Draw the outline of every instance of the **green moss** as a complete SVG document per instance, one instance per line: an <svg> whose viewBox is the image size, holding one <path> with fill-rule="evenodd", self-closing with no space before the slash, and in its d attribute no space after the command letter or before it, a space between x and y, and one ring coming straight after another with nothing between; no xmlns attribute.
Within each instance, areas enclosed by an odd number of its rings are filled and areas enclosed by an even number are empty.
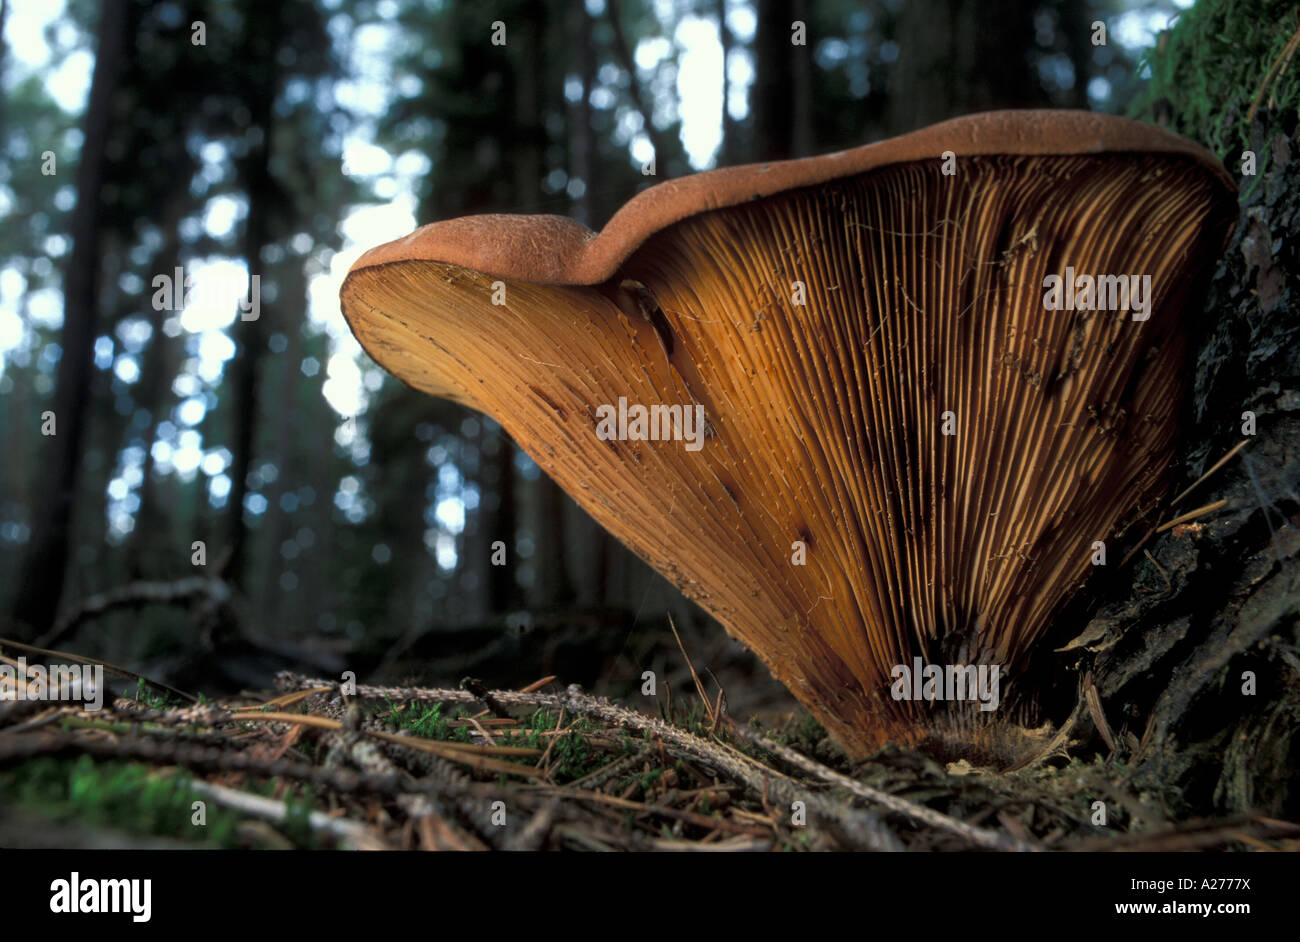
<svg viewBox="0 0 1300 942"><path fill-rule="evenodd" d="M0 770L0 798L4 804L20 806L36 814L56 820L68 820L145 835L183 839L218 847L238 847L237 832L239 817L207 801L206 827L192 824L192 802L206 799L190 788L190 778L183 774L162 776L145 766L115 761L97 763L83 755L75 759L37 758L11 769Z"/></svg>
<svg viewBox="0 0 1300 942"><path fill-rule="evenodd" d="M1150 70L1149 83L1133 104L1134 115L1149 119L1167 118L1173 129L1208 146L1231 168L1238 165L1241 151L1250 148L1249 116L1253 106L1295 111L1300 104L1300 53L1290 43L1300 29L1300 10L1292 0L1201 0L1182 14L1141 59L1141 68ZM1258 154L1258 170L1262 173L1267 154Z"/></svg>
<svg viewBox="0 0 1300 942"><path fill-rule="evenodd" d="M86 755L73 759L37 758L16 767L0 771L0 804L15 806L47 819L115 829L139 836L163 837L195 842L203 847L231 849L248 847L248 840L240 836L239 825L245 819L238 813L222 807L191 787L192 777L186 773L161 774L147 766L123 761L96 762ZM298 849L313 849L323 845L310 826L309 816L314 807L314 796L309 788L297 793L279 796L289 808L286 821L275 826ZM241 787L249 793L274 799L278 782L271 780L249 780ZM193 825L194 801L203 801L206 806L206 824Z"/></svg>
<svg viewBox="0 0 1300 942"><path fill-rule="evenodd" d="M421 738L442 741L471 742L470 729L466 726L454 727L450 726L450 720L460 718L460 711L453 717L446 716L444 712L444 704L440 702L430 706L416 700L410 703L403 709L390 701L385 713L391 725L399 732L406 732Z"/></svg>
<svg viewBox="0 0 1300 942"><path fill-rule="evenodd" d="M589 735L599 729L584 717L572 722L566 721L566 733L555 741L548 760L554 781L561 784L581 777L601 767L608 759L607 755L589 742ZM471 743L473 739L469 726L452 726L451 721L461 719L465 714L459 708L453 716L446 715L443 704L410 703L404 709L391 702L380 712L395 730L432 740ZM546 750L552 738L546 734L556 729L558 713L544 709L539 709L522 721L522 727L505 732L500 741L500 745ZM501 757L506 761L531 766L536 764L536 757Z"/></svg>
<svg viewBox="0 0 1300 942"><path fill-rule="evenodd" d="M549 763L553 781L562 784L580 778L601 767L609 760L608 755L589 743L589 735L599 729L586 718L580 718L566 723L566 733L557 738L550 747ZM546 750L551 738L543 734L555 730L559 720L558 713L544 709L538 709L524 721L521 729L512 732L502 738L502 745L523 747ZM532 766L537 760L530 757L520 760Z"/></svg>
<svg viewBox="0 0 1300 942"><path fill-rule="evenodd" d="M151 687L142 679L138 679L135 700L144 704L151 709L164 710L174 706L180 705L181 701L172 695L164 692L160 692Z"/></svg>

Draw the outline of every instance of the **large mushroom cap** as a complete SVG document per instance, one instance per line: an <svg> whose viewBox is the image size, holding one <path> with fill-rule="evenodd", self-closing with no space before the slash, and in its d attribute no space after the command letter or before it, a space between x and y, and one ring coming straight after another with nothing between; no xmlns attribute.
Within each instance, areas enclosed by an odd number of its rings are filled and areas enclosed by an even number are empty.
<svg viewBox="0 0 1300 942"><path fill-rule="evenodd" d="M888 739L915 740L933 720L930 705L891 696L891 668L923 661L996 664L1013 677L1054 614L1093 569L1096 542L1111 539L1163 490L1186 381L1184 361L1197 292L1235 219L1235 188L1217 160L1193 143L1144 124L1083 112L1033 111L972 115L878 144L815 158L718 170L664 183L634 197L597 236L576 222L550 216L478 216L436 223L364 254L342 288L343 311L361 344L376 361L412 386L486 411L594 517L745 641L852 753L863 754ZM1134 320L1135 308L1045 310L1045 281L1074 274L1150 276L1149 318ZM709 434L700 442L604 439L597 428L619 405L703 405Z"/></svg>

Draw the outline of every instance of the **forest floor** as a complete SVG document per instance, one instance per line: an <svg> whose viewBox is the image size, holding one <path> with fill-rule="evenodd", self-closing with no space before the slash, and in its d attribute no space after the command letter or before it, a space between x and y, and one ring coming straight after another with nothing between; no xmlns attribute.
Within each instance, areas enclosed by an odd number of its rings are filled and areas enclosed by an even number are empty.
<svg viewBox="0 0 1300 942"><path fill-rule="evenodd" d="M267 694L188 703L140 684L137 698L120 698L92 713L66 703L25 700L0 704L0 809L0 847L144 847L588 850L1300 850L1300 826L1252 814L1207 820L1175 820L1170 797L1143 785L1124 762L1072 757L1069 737L1057 736L1017 772L998 773L890 747L865 762L852 763L802 710L771 726L733 721L721 695L709 704L701 686L650 716L545 678L520 690L487 691L471 680L458 689L358 686L345 697L337 683L285 673Z"/></svg>

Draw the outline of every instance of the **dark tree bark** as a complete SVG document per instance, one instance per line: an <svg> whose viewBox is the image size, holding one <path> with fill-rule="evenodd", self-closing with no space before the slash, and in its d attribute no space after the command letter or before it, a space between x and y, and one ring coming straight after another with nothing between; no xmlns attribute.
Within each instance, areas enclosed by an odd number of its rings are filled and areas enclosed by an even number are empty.
<svg viewBox="0 0 1300 942"><path fill-rule="evenodd" d="M590 228L597 228L596 196L600 185L598 177L599 164L596 139L592 124L593 117L590 96L595 84L595 62L592 32L592 21L583 4L575 4L570 7L569 34L573 46L574 64L581 86L581 98L569 107L570 133L570 176L582 180L584 185L583 193L573 203L573 217Z"/></svg>
<svg viewBox="0 0 1300 942"><path fill-rule="evenodd" d="M792 22L802 23L804 27L803 41L800 45L791 44L788 50L792 83L788 122L790 129L790 152L793 157L811 156L815 151L812 50L817 39L811 34L812 26L810 19L807 0L792 0Z"/></svg>
<svg viewBox="0 0 1300 942"><path fill-rule="evenodd" d="M728 62L733 45L731 33L726 20L727 0L715 0L715 14L719 23L719 34L722 51L722 110L721 117L722 139L716 164L721 167L731 166L737 163L738 144L736 124L729 111L730 82L728 72Z"/></svg>
<svg viewBox="0 0 1300 942"><path fill-rule="evenodd" d="M275 401L279 403L273 422L273 462L277 472L275 487L267 489L268 505L259 542L265 553L267 562L262 568L262 609L270 615L272 625L283 626L289 621L284 616L292 601L302 598L299 591L290 596L279 588L279 579L287 567L280 548L289 534L290 522L282 500L295 491L299 485L295 428L299 420L301 405L297 398L299 368L302 357L302 325L298 318L301 308L296 302L307 297L307 286L300 260L291 255L277 280L286 315L268 321L267 330L274 327L286 336L286 348L267 363L268 373L273 373L276 385ZM416 524L420 521L419 515L414 515Z"/></svg>
<svg viewBox="0 0 1300 942"><path fill-rule="evenodd" d="M1074 71L1074 83L1067 103L1069 107L1085 109L1089 106L1087 87L1090 80L1094 48L1091 43L1090 23L1094 19L1087 4L1066 0L1058 5L1059 17L1058 27L1065 40L1066 52Z"/></svg>
<svg viewBox="0 0 1300 942"><path fill-rule="evenodd" d="M1049 106L1050 100L1039 79L1032 58L1035 45L1034 15L1038 7L1036 0L1008 0L994 4L973 0L937 0L933 3L907 3L899 13L898 34L899 56L891 73L888 130L891 134L904 133L962 114L994 109Z"/></svg>
<svg viewBox="0 0 1300 942"><path fill-rule="evenodd" d="M71 225L72 248L64 278L64 320L55 395L56 435L45 439L47 451L42 462L47 472L20 581L14 616L31 631L46 631L53 623L63 592L68 560L74 497L78 489L93 367L93 347L96 334L101 256L100 192L106 160L105 151L126 36L126 0L105 0L100 14L99 39L77 173L77 201Z"/></svg>
<svg viewBox="0 0 1300 942"><path fill-rule="evenodd" d="M319 631L323 614L333 619L339 604L336 595L338 587L336 579L331 578L331 559L330 534L332 529L333 489L337 484L335 474L333 425L337 417L316 389L303 422L315 420L313 427L322 430L315 437L313 451L306 456L308 467L306 481L314 496L304 516L303 526L311 532L311 545L304 548L299 565L301 602L300 623Z"/></svg>
<svg viewBox="0 0 1300 942"><path fill-rule="evenodd" d="M750 92L750 110L752 117L749 159L758 161L787 159L812 154L816 148L814 126L812 50L816 42L806 0L761 0L757 5L758 21L754 44L756 78ZM803 24L799 34L802 41L796 45L796 24Z"/></svg>
<svg viewBox="0 0 1300 942"><path fill-rule="evenodd" d="M0 86L2 88L7 60L7 45L4 41L4 31L8 15L8 0L0 0ZM6 108L5 96L0 95L0 139L4 139Z"/></svg>
<svg viewBox="0 0 1300 942"><path fill-rule="evenodd" d="M1300 785L1295 776L1300 731L1300 497L1300 258L1292 248L1300 237L1300 133L1293 115L1261 109L1251 128L1252 148L1270 159L1258 180L1243 178L1242 217L1213 278L1200 325L1203 334L1195 369L1196 382L1183 461L1184 484L1191 484L1240 443L1247 442L1234 458L1169 512L1169 517L1225 499L1229 504L1189 527L1166 530L1147 545L1150 557L1135 563L1131 591L1119 593L1089 625L1088 661L1103 701L1119 723L1130 722L1140 744L1130 761L1138 782L1153 782L1178 794L1192 815L1253 811L1294 820L1300 813ZM1244 413L1256 419L1252 435Z"/></svg>
<svg viewBox="0 0 1300 942"><path fill-rule="evenodd" d="M485 566L486 609L489 614L505 613L518 607L520 600L519 585L516 574L518 561L515 540L518 531L515 495L514 445L506 433L494 422L484 419L480 436L480 450L482 493L486 496L480 506L482 536L489 548L482 560L473 560L472 564ZM505 565L491 565L491 544L499 541L505 544Z"/></svg>
<svg viewBox="0 0 1300 942"><path fill-rule="evenodd" d="M278 90L277 39L280 33L280 4L267 4L260 17L246 25L246 63L256 64L247 107L253 112L249 129L250 150L242 164L244 189L249 207L239 248L251 277L262 273L261 252L270 240L270 215L275 194L270 171L270 153L273 131L273 106ZM243 585L248 530L244 517L244 502L248 492L247 480L252 464L258 415L259 370L268 337L263 317L244 321L239 313L232 332L238 341L231 382L233 386L231 488L226 513L230 555L228 577L235 586Z"/></svg>
<svg viewBox="0 0 1300 942"><path fill-rule="evenodd" d="M133 581L145 578L158 578L175 569L155 566L149 554L156 545L165 515L162 511L157 482L154 478L155 462L151 448L171 397L170 381L174 375L175 364L170 355L170 339L162 331L163 317L155 317L151 324L153 332L144 356L137 400L149 412L149 423L143 434L146 450L139 493L140 501L126 555L129 561L128 578ZM180 221L187 206L189 176L178 172L172 181L175 185L166 197L160 226L166 234L164 243L156 256L155 272L172 273L181 263ZM163 551L166 559L183 551L170 547Z"/></svg>
<svg viewBox="0 0 1300 942"><path fill-rule="evenodd" d="M793 86L794 50L791 25L795 17L793 0L761 0L757 5L758 19L754 43L755 77L750 93L751 133L749 159L756 161L788 159L794 155L791 91Z"/></svg>
<svg viewBox="0 0 1300 942"><path fill-rule="evenodd" d="M525 6L525 17L516 27L519 59L514 77L514 93L515 109L514 120L515 146L510 155L513 163L515 198L520 212L534 212L539 203L546 138L541 91L540 47L546 40L545 4L531 3Z"/></svg>

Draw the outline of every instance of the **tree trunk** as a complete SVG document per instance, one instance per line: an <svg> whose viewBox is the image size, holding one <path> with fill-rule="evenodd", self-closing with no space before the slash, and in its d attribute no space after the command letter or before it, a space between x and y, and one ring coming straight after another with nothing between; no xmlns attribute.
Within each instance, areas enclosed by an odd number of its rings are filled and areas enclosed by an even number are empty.
<svg viewBox="0 0 1300 942"><path fill-rule="evenodd" d="M1300 508L1300 301L1293 286L1300 284L1300 256L1286 249L1300 240L1300 132L1292 115L1261 109L1251 129L1252 147L1270 161L1258 180L1243 178L1242 218L1218 267L1206 303L1184 461L1184 485L1191 484L1237 444L1246 443L1237 456L1169 512L1170 516L1226 499L1229 504L1190 526L1165 531L1147 545L1150 558L1135 565L1133 588L1102 609L1090 625L1090 665L1102 701L1120 722L1130 722L1141 744L1130 764L1138 778L1177 791L1195 815L1252 811L1293 820L1300 815L1300 784L1295 775L1300 727Z"/></svg>
<svg viewBox="0 0 1300 942"><path fill-rule="evenodd" d="M71 224L72 247L64 279L64 315L55 399L57 434L45 439L47 451L43 463L48 475L25 559L14 616L31 631L43 632L52 626L64 589L74 497L78 488L93 367L93 347L96 334L101 256L100 242L99 198L106 160L105 149L125 42L126 0L105 0L100 15L98 48L86 116L77 175L77 201Z"/></svg>
<svg viewBox="0 0 1300 942"><path fill-rule="evenodd" d="M481 422L480 448L484 501L480 505L485 536L489 546L499 540L505 547L505 565L492 565L490 548L486 562L486 610L489 615L497 615L516 609L520 600L516 575L518 562L515 541L518 529L515 496L514 444L501 427L485 417ZM495 500L487 499L490 494Z"/></svg>
<svg viewBox="0 0 1300 942"><path fill-rule="evenodd" d="M4 40L4 31L8 16L9 0L0 0L0 88L4 83L5 66L7 62L7 45ZM0 139L8 139L4 136L6 113L6 97L0 94Z"/></svg>
<svg viewBox="0 0 1300 942"><path fill-rule="evenodd" d="M274 417L273 462L277 472L275 486L267 488L268 505L259 542L266 555L262 578L262 609L270 618L271 626L266 630L282 633L292 620L286 616L294 610L293 602L302 598L301 587L291 593L280 590L280 578L287 568L298 570L300 566L287 567L281 548L289 532L288 512L284 508L284 499L298 489L298 470L294 460L297 444L295 430L302 405L297 399L299 368L302 357L302 324L298 315L305 307L307 288L300 259L290 255L277 280L278 296L289 316L281 316L265 328L276 327L287 336L285 349L266 365L274 371L277 389L274 401L281 404Z"/></svg>
<svg viewBox="0 0 1300 942"><path fill-rule="evenodd" d="M266 21L248 25L249 62L259 63L253 87L257 92L247 104L253 114L248 133L253 142L244 164L244 189L249 205L240 247L249 274L251 298L252 276L262 274L261 252L270 240L269 214L274 196L270 171L270 153L273 131L273 106L278 88L277 42L263 43L262 39L279 35L279 3L266 7ZM247 539L244 502L248 492L247 478L252 466L258 419L259 369L266 346L267 334L263 317L245 321L240 312L231 331L238 341L231 381L234 393L231 476L232 486L226 511L230 555L227 573L230 583L243 587Z"/></svg>
<svg viewBox="0 0 1300 942"><path fill-rule="evenodd" d="M569 31L574 57L574 65L581 87L581 98L569 107L570 135L569 146L570 160L569 177L582 180L584 187L582 194L573 202L572 213L576 220L593 229L597 227L595 204L599 183L597 178L598 162L595 135L592 128L592 110L589 99L595 83L594 50L592 46L592 21L583 4L573 4L570 8Z"/></svg>
<svg viewBox="0 0 1300 942"><path fill-rule="evenodd" d="M790 130L790 154L794 157L812 156L816 149L814 130L813 82L812 49L816 39L811 33L812 27L809 18L807 0L792 0L792 21L804 24L804 43L797 45L791 45L789 50L791 77L791 95L788 119Z"/></svg>
<svg viewBox="0 0 1300 942"><path fill-rule="evenodd" d="M1071 0L1065 0L1058 5L1059 17L1058 29L1065 38L1066 54L1070 60L1074 73L1074 82L1067 105L1072 108L1087 109L1089 105L1087 89L1091 76L1094 48L1091 42L1091 22L1094 17L1090 15L1090 6Z"/></svg>
<svg viewBox="0 0 1300 942"><path fill-rule="evenodd" d="M751 131L750 158L756 161L789 159L793 155L791 91L793 87L792 23L794 19L792 0L761 0L757 5L758 19L754 43L755 75L750 94Z"/></svg>
<svg viewBox="0 0 1300 942"><path fill-rule="evenodd" d="M889 134L902 134L962 114L995 109L1046 106L1050 104L1030 57L1035 47L1034 16L1039 4L1034 0L1006 0L993 4L975 0L937 0L933 3L907 3L899 13L898 33L899 57L891 73L888 124Z"/></svg>
<svg viewBox="0 0 1300 942"><path fill-rule="evenodd" d="M735 122L729 113L730 82L728 72L728 64L732 47L732 36L726 21L727 0L715 0L715 12L719 25L719 36L722 52L722 105L721 120L722 138L718 154L717 166L724 167L735 165L738 161L736 156L738 151Z"/></svg>
<svg viewBox="0 0 1300 942"><path fill-rule="evenodd" d="M807 0L761 0L757 5L758 20L754 44L755 78L750 95L752 161L779 160L811 155L815 149L814 126L812 49L816 41L809 18ZM803 25L796 33L796 24Z"/></svg>
<svg viewBox="0 0 1300 942"><path fill-rule="evenodd" d="M158 544L158 534L163 531L165 514L161 509L157 482L153 480L155 467L152 449L159 425L171 400L171 385L175 364L169 354L170 339L162 331L164 314L151 321L153 331L142 364L138 401L149 413L149 423L143 434L145 455L139 494L140 502L126 555L129 568L127 579L132 580L159 578L176 570L174 565L155 566L151 556ZM165 242L156 256L153 270L171 274L181 263L180 221L186 207L189 185L188 177L178 174L173 183L177 184L165 199L160 228L166 233ZM188 557L189 545L187 540L182 547L166 547L163 551L164 560Z"/></svg>

